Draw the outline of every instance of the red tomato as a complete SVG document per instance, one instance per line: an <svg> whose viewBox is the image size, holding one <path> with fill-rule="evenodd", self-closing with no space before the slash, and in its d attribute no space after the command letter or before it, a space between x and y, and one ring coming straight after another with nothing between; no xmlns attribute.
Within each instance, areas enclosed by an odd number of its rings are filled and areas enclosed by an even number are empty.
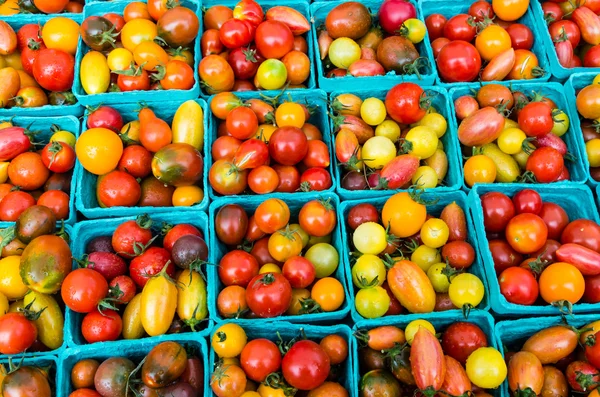
<svg viewBox="0 0 600 397"><path fill-rule="evenodd" d="M449 326L443 334L441 340L442 347L445 353L458 361L465 366L467 359L471 353L481 347L487 347L488 343L486 335L476 324L465 322L455 322Z"/></svg>
<svg viewBox="0 0 600 397"><path fill-rule="evenodd" d="M442 49L446 44L450 43L450 40L444 37L442 37L435 39L431 44L431 45L433 52L434 57L436 60L438 56Z"/></svg>
<svg viewBox="0 0 600 397"><path fill-rule="evenodd" d="M600 303L600 275L596 275L598 276L586 277L585 282L585 290L583 300L588 303Z"/></svg>
<svg viewBox="0 0 600 397"><path fill-rule="evenodd" d="M580 41L581 37L581 33L579 28L576 23L570 20L559 20L549 25L548 29L553 42L559 41L564 33L568 39L571 43L573 48L577 47Z"/></svg>
<svg viewBox="0 0 600 397"><path fill-rule="evenodd" d="M151 165L153 156L147 149L140 145L132 145L124 148L123 152L118 164L117 169L120 171L126 172L137 178L143 178L147 176L152 172Z"/></svg>
<svg viewBox="0 0 600 397"><path fill-rule="evenodd" d="M136 255L135 246L146 246L152 238L152 233L150 229L152 222L147 216L139 216L134 220L130 220L119 225L113 233L112 240L112 246L115 252L122 256L131 258Z"/></svg>
<svg viewBox="0 0 600 397"><path fill-rule="evenodd" d="M444 37L445 37L452 41L461 40L466 42L470 42L475 38L477 31L473 19L474 18L467 14L459 14L454 16L448 20L444 27Z"/></svg>
<svg viewBox="0 0 600 397"><path fill-rule="evenodd" d="M8 193L0 202L0 220L7 222L15 222L24 211L36 203L34 198L27 192L15 190Z"/></svg>
<svg viewBox="0 0 600 397"><path fill-rule="evenodd" d="M564 229L561 235L561 239L560 240L562 244L572 243L581 245L600 253L600 226L591 220L583 219L578 219L568 224Z"/></svg>
<svg viewBox="0 0 600 397"><path fill-rule="evenodd" d="M277 188L279 184L279 178L276 171L271 167L264 165L256 168L250 171L248 175L248 185L251 190L255 193L260 194L266 194L274 192Z"/></svg>
<svg viewBox="0 0 600 397"><path fill-rule="evenodd" d="M512 200L515 208L516 214L527 213L535 214L539 214L541 210L543 205L541 196L535 190L531 189L525 189L515 194Z"/></svg>
<svg viewBox="0 0 600 397"><path fill-rule="evenodd" d="M241 144L235 154L233 162L238 169L243 170L256 168L269 162L269 147L261 140L253 138L245 141Z"/></svg>
<svg viewBox="0 0 600 397"><path fill-rule="evenodd" d="M587 51L585 53L583 60L583 66L586 67L600 67L600 45L596 45L591 48Z"/></svg>
<svg viewBox="0 0 600 397"><path fill-rule="evenodd" d="M134 176L125 172L116 170L99 177L97 183L97 197L99 204L103 207L110 207L121 206L128 207L135 206L138 202L141 196L141 188Z"/></svg>
<svg viewBox="0 0 600 397"><path fill-rule="evenodd" d="M111 280L109 284L109 290L110 294L114 296L119 302L125 304L130 302L134 297L136 293L137 287L133 280L129 277L124 275L120 275Z"/></svg>
<svg viewBox="0 0 600 397"><path fill-rule="evenodd" d="M367 222L378 222L379 218L379 213L374 205L366 203L362 203L352 207L348 213L346 220L349 227L354 230L360 225Z"/></svg>
<svg viewBox="0 0 600 397"><path fill-rule="evenodd" d="M288 26L278 21L267 20L263 22L257 27L255 41L257 49L262 56L267 59L280 59L289 52L293 50L294 42L294 37L292 32Z"/></svg>
<svg viewBox="0 0 600 397"><path fill-rule="evenodd" d="M119 88L122 92L134 91L139 90L149 90L151 86L150 82L150 78L147 72L140 68L132 75L118 74L117 84Z"/></svg>
<svg viewBox="0 0 600 397"><path fill-rule="evenodd" d="M232 49L247 46L253 39L253 30L251 25L247 22L233 18L224 22L219 31L219 37L222 44L228 48Z"/></svg>
<svg viewBox="0 0 600 397"><path fill-rule="evenodd" d="M256 260L260 266L262 266L268 263L273 263L282 266L283 264L277 261L273 258L269 252L268 247L268 243L269 237L265 237L257 240L254 244L252 249L250 253Z"/></svg>
<svg viewBox="0 0 600 397"><path fill-rule="evenodd" d="M16 312L18 313L7 313L0 317L0 353L5 354L16 354L24 352L33 345L37 337L37 327L22 313Z"/></svg>
<svg viewBox="0 0 600 397"><path fill-rule="evenodd" d="M539 286L532 272L522 267L510 267L502 272L499 277L499 283L501 292L508 302L521 305L531 305L535 303L539 294Z"/></svg>
<svg viewBox="0 0 600 397"><path fill-rule="evenodd" d="M258 316L264 318L270 318L282 315L289 307L292 300L292 289L289 282L282 274L274 273L263 273L255 276L249 283L246 289L246 299L250 310Z"/></svg>
<svg viewBox="0 0 600 397"><path fill-rule="evenodd" d="M87 129L98 128L106 128L118 133L120 132L124 124L121 114L115 109L111 107L107 106L101 106L88 114L87 120Z"/></svg>
<svg viewBox="0 0 600 397"><path fill-rule="evenodd" d="M314 266L310 261L303 257L295 256L288 259L284 264L282 269L282 273L287 280L289 281L292 288L307 288L314 280L316 276L316 271Z"/></svg>
<svg viewBox="0 0 600 397"><path fill-rule="evenodd" d="M309 167L318 167L325 168L329 166L330 162L329 151L328 147L326 143L320 140L308 140L308 148L306 156L303 160L303 164Z"/></svg>
<svg viewBox="0 0 600 397"><path fill-rule="evenodd" d="M163 240L163 246L167 251L171 252L176 241L180 238L187 235L192 235L204 238L202 231L190 224L179 224L168 228L168 229Z"/></svg>
<svg viewBox="0 0 600 397"><path fill-rule="evenodd" d="M549 264L557 262L556 252L558 248L562 245L557 241L549 237L543 247L539 250L531 255L533 257L538 258L545 264ZM549 232L549 236L551 228L546 222Z"/></svg>
<svg viewBox="0 0 600 397"><path fill-rule="evenodd" d="M302 340L295 343L285 355L282 362L282 372L285 379L291 386L300 390L312 390L324 383L328 376L330 371L330 360L323 348L318 344L309 340Z"/></svg>
<svg viewBox="0 0 600 397"><path fill-rule="evenodd" d="M264 13L261 6L257 2L253 0L240 0L236 5L233 11L233 17L237 19L244 20L250 22L252 25L257 26L263 21L264 17Z"/></svg>
<svg viewBox="0 0 600 397"><path fill-rule="evenodd" d="M224 255L220 261L218 270L219 278L225 286L238 285L244 287L248 286L249 282L259 273L259 264L253 256L245 251L241 250L234 250Z"/></svg>
<svg viewBox="0 0 600 397"><path fill-rule="evenodd" d="M277 129L272 135L269 141L269 152L273 160L282 165L294 165L300 162L306 156L308 149L308 141L303 131L299 128L291 126L285 126Z"/></svg>
<svg viewBox="0 0 600 397"><path fill-rule="evenodd" d="M487 18L489 19L493 19L495 15L491 4L484 0L478 0L471 4L469 8L468 14L476 20L481 22Z"/></svg>
<svg viewBox="0 0 600 397"><path fill-rule="evenodd" d="M542 147L535 150L529 157L526 164L526 170L531 172L535 178L536 181L540 183L548 183L556 181L560 176L562 174L564 166L564 158L556 149L549 147Z"/></svg>
<svg viewBox="0 0 600 397"><path fill-rule="evenodd" d="M239 139L229 136L219 136L213 143L211 149L211 153L214 161L223 159L229 161L233 160L234 155L241 144L241 142Z"/></svg>
<svg viewBox="0 0 600 397"><path fill-rule="evenodd" d="M254 136L258 128L258 120L256 114L251 109L241 106L230 111L226 119L226 126L229 133L234 137L241 140L244 140Z"/></svg>
<svg viewBox="0 0 600 397"><path fill-rule="evenodd" d="M393 118L396 122L403 124L412 124L418 122L425 116L427 109L422 107L422 100L425 94L423 88L416 84L412 83L400 83L387 92L385 102L385 106L389 116Z"/></svg>
<svg viewBox="0 0 600 397"><path fill-rule="evenodd" d="M430 41L433 41L441 37L443 37L444 33L444 27L448 20L441 14L437 14L432 14L428 16L425 20L426 27L429 35Z"/></svg>
<svg viewBox="0 0 600 397"><path fill-rule="evenodd" d="M506 228L506 237L509 244L519 253L528 254L535 252L543 247L547 239L548 233L547 227L542 218L534 214L525 213L518 215L511 219Z"/></svg>
<svg viewBox="0 0 600 397"><path fill-rule="evenodd" d="M97 310L87 314L82 321L81 329L84 339L89 343L109 341L113 341L119 338L122 330L122 320L118 313L110 309L106 309L101 313Z"/></svg>
<svg viewBox="0 0 600 397"><path fill-rule="evenodd" d="M554 123L552 113L552 108L547 103L541 102L530 102L523 107L519 113L518 120L519 128L529 136L532 137L541 137L547 134L552 130Z"/></svg>
<svg viewBox="0 0 600 397"><path fill-rule="evenodd" d="M516 49L514 50L521 49L529 50L532 48L534 40L532 31L524 24L515 23L511 25L506 29L509 34L511 38L512 48Z"/></svg>
<svg viewBox="0 0 600 397"><path fill-rule="evenodd" d="M296 167L276 164L272 166L277 174L279 182L275 191L280 192L291 193L297 191L300 187L300 175ZM1 207L1 201L0 204Z"/></svg>
<svg viewBox="0 0 600 397"><path fill-rule="evenodd" d="M242 350L240 357L240 365L248 377L255 382L263 382L269 374L278 371L281 365L282 358L278 346L268 339L256 339L247 343Z"/></svg>
<svg viewBox="0 0 600 397"><path fill-rule="evenodd" d="M600 366L600 330L594 334L593 343L586 344L585 349L585 355L589 363L598 369Z"/></svg>
<svg viewBox="0 0 600 397"><path fill-rule="evenodd" d="M256 58L260 58L257 54L255 49L239 47L230 52L228 56L228 62L231 66L237 80L238 79L245 80L253 78L261 62Z"/></svg>
<svg viewBox="0 0 600 397"><path fill-rule="evenodd" d="M483 211L484 224L486 231L493 232L503 232L510 220L514 217L515 213L514 205L510 198L502 193L496 192L485 193L481 198L481 203Z"/></svg>
<svg viewBox="0 0 600 397"><path fill-rule="evenodd" d="M97 309L100 303L108 294L108 284L106 280L100 273L95 270L84 268L80 268L69 273L63 282L61 289L61 296L66 306L72 310L79 313L89 313Z"/></svg>
<svg viewBox="0 0 600 397"><path fill-rule="evenodd" d="M70 199L68 194L62 191L58 190L49 190L45 192L38 198L37 205L41 205L50 208L54 213L58 221L66 219L69 215L69 201Z"/></svg>
<svg viewBox="0 0 600 397"><path fill-rule="evenodd" d="M457 40L449 43L443 47L436 61L441 77L447 82L465 82L474 81L479 74L481 66L481 56L473 45L465 41Z"/></svg>
<svg viewBox="0 0 600 397"><path fill-rule="evenodd" d="M53 91L57 92L68 91L73 87L75 60L71 54L57 49L50 49L46 48L39 51L37 56L33 65L33 76L41 87L49 91Z"/></svg>
<svg viewBox="0 0 600 397"><path fill-rule="evenodd" d="M300 180L301 186L301 191L321 191L326 190L332 187L332 181L330 173L326 169L317 167L313 167L306 170L302 175Z"/></svg>
<svg viewBox="0 0 600 397"><path fill-rule="evenodd" d="M523 260L523 256L512 248L505 240L490 240L488 246L494 262L494 268L498 274L510 267L519 265Z"/></svg>
<svg viewBox="0 0 600 397"><path fill-rule="evenodd" d="M547 202L543 203L542 207L538 215L544 220L548 229L548 239L559 240L564 229L569 223L569 218L565 210L557 204Z"/></svg>
<svg viewBox="0 0 600 397"><path fill-rule="evenodd" d="M151 277L159 273L167 265L166 273L171 277L174 277L176 271L174 263L171 260L171 255L166 249L159 247L150 247L141 254L132 260L129 268L130 276L139 287L143 288Z"/></svg>
<svg viewBox="0 0 600 397"><path fill-rule="evenodd" d="M550 22L558 21L562 20L564 13L561 8L556 2L546 1L541 4L545 19Z"/></svg>

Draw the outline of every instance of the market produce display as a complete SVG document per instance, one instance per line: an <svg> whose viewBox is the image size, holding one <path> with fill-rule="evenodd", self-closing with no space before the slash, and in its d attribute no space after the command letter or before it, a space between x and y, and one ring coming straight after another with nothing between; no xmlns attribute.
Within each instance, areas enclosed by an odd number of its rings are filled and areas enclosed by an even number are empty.
<svg viewBox="0 0 600 397"><path fill-rule="evenodd" d="M435 1L422 4L423 12L440 79L444 83L483 81L526 80L548 76L548 71L540 67L540 63L545 64L545 50L541 44L541 38L534 34L535 23L532 15L533 11L529 6L529 0L510 1L500 0L491 1L479 0L472 2L466 1L454 7L440 8Z"/></svg>
<svg viewBox="0 0 600 397"><path fill-rule="evenodd" d="M9 16L19 14L48 14L71 13L82 13L85 2L85 0L5 0L0 6L0 16Z"/></svg>
<svg viewBox="0 0 600 397"><path fill-rule="evenodd" d="M78 21L65 17L40 18L30 23L23 23L0 21L0 56L0 79L3 83L0 87L0 108L36 108L48 105L72 105L76 103L76 99L72 92L74 77L75 59L80 27Z"/></svg>
<svg viewBox="0 0 600 397"><path fill-rule="evenodd" d="M196 331L206 327L208 315L206 282L204 276L209 251L203 231L192 224L182 223L173 224L168 221L156 221L147 216L139 216L134 219L125 220L115 219L104 227L113 231L110 235L98 234L92 238L89 232L84 237L81 233L87 224L80 224L76 232L79 240L75 243L74 255L79 268L73 270L65 280L61 289L61 295L66 306L75 313L71 331L77 344L111 341L122 338L127 340L186 331ZM197 223L206 222L206 217L200 217Z"/></svg>
<svg viewBox="0 0 600 397"><path fill-rule="evenodd" d="M210 168L209 181L211 188L220 195L239 195L247 191L256 194L305 192L331 190L333 186L330 163L329 136L325 122L324 108L319 110L318 106L325 106L325 98L315 97L309 98L287 99L283 90L277 98L253 97L243 100L232 93L219 93L210 100L210 108L218 123L217 135L212 142L211 155L213 163ZM316 105L311 107L308 101Z"/></svg>
<svg viewBox="0 0 600 397"><path fill-rule="evenodd" d="M305 88L310 85L314 85L314 76L311 84L309 78L312 73L312 66L309 54L313 47L307 43L307 33L312 29L308 19L308 5L300 1L293 5L277 5L270 3L267 7L253 0L243 0L230 5L214 5L207 7L204 16L204 30L201 40L202 61L198 67L204 90L209 95L229 91L268 90L278 90L287 85L290 88Z"/></svg>

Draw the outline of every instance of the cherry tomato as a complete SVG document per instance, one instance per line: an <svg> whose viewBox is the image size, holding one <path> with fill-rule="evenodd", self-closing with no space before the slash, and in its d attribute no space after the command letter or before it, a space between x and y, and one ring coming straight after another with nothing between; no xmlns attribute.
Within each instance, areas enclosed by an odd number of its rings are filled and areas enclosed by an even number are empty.
<svg viewBox="0 0 600 397"><path fill-rule="evenodd" d="M518 252L524 254L530 254L542 248L546 241L548 234L548 230L544 220L535 214L525 213L516 216L510 220L506 228L506 235L508 243Z"/></svg>
<svg viewBox="0 0 600 397"><path fill-rule="evenodd" d="M531 271L520 267L512 267L505 270L500 274L499 279L500 291L507 300L509 302L522 305L531 305L535 303L539 294L539 287L537 281Z"/></svg>
<svg viewBox="0 0 600 397"><path fill-rule="evenodd" d="M502 232L506 227L515 214L515 209L513 203L508 196L498 192L485 193L481 198L481 203L483 210L484 224L487 231L492 232Z"/></svg>
<svg viewBox="0 0 600 397"><path fill-rule="evenodd" d="M580 271L573 265L563 262L557 262L547 267L542 273L539 280L540 290L541 297L549 304L555 302L565 300L573 304L577 303L583 296L585 285L584 279Z"/></svg>

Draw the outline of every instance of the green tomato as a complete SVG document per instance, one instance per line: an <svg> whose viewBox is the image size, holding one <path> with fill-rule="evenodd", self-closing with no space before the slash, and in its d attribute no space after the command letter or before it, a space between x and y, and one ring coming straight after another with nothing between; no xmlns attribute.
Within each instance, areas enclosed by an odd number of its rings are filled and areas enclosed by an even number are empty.
<svg viewBox="0 0 600 397"><path fill-rule="evenodd" d="M383 317L389 308L390 302L390 298L385 289L376 285L375 287L360 289L355 297L355 305L356 309L360 315L366 318L374 318Z"/></svg>
<svg viewBox="0 0 600 397"><path fill-rule="evenodd" d="M377 256L369 254L365 254L358 258L358 259L352 268L352 277L354 285L359 288L365 288L375 286L381 286L384 282L386 278L386 268L382 260Z"/></svg>
<svg viewBox="0 0 600 397"><path fill-rule="evenodd" d="M361 47L353 40L345 37L341 37L333 41L330 46L328 51L330 62L338 68L347 69L351 66L350 65L361 58Z"/></svg>
<svg viewBox="0 0 600 397"><path fill-rule="evenodd" d="M276 90L282 88L285 84L287 80L287 69L282 61L275 59L268 59L259 66L256 75L257 80L261 88L268 90Z"/></svg>
<svg viewBox="0 0 600 397"><path fill-rule="evenodd" d="M310 261L314 265L316 273L316 278L319 279L332 275L336 270L339 264L339 255L336 249L331 245L327 243L318 243L309 248L304 255L306 259Z"/></svg>
<svg viewBox="0 0 600 397"><path fill-rule="evenodd" d="M427 272L427 275L433 286L434 290L438 293L447 293L450 285L450 283L447 276L443 274L444 269L446 269L446 263L439 263L430 267Z"/></svg>

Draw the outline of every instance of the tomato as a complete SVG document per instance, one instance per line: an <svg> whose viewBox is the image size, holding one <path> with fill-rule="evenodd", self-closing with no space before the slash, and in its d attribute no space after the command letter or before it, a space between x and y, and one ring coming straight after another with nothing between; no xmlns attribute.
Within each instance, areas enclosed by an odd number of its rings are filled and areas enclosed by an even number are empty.
<svg viewBox="0 0 600 397"><path fill-rule="evenodd" d="M444 27L447 23L447 19L441 14L432 14L428 16L425 20L426 27L429 34L430 41L435 41L435 40L444 36Z"/></svg>
<svg viewBox="0 0 600 397"><path fill-rule="evenodd" d="M77 141L75 148L78 159L86 170L94 174L99 175L108 173L116 168L123 152L123 143L116 133L105 128L91 128L81 134Z"/></svg>
<svg viewBox="0 0 600 397"><path fill-rule="evenodd" d="M424 327L419 327L412 342L410 357L410 364L416 386L419 390L428 391L435 391L441 389L444 379L446 370L444 357L441 345L439 341L431 331Z"/></svg>
<svg viewBox="0 0 600 397"><path fill-rule="evenodd" d="M548 239L556 240L560 239L561 234L565 228L569 223L569 219L567 214L562 207L556 204L552 203L543 203L541 208L538 214L544 221L547 227L548 231Z"/></svg>
<svg viewBox="0 0 600 397"><path fill-rule="evenodd" d="M234 164L224 159L222 159L214 162L210 169L209 176L209 181L214 190L219 194L228 195L232 195L241 193L247 188L247 170L237 171Z"/></svg>
<svg viewBox="0 0 600 397"><path fill-rule="evenodd" d="M478 76L481 65L481 57L476 48L468 42L459 41L453 41L444 46L440 52L436 60L441 77L447 82L465 82L472 81Z"/></svg>
<svg viewBox="0 0 600 397"><path fill-rule="evenodd" d="M524 254L530 254L538 250L543 247L547 239L548 234L547 227L542 218L534 214L524 213L516 216L510 220L506 228L506 235L508 243L518 252Z"/></svg>
<svg viewBox="0 0 600 397"><path fill-rule="evenodd" d="M484 155L477 155L469 158L464 165L464 172L466 184L471 187L476 183L493 183L496 177L496 167L493 161L488 157Z"/></svg>
<svg viewBox="0 0 600 397"><path fill-rule="evenodd" d="M188 8L183 6L176 6L166 11L159 19L156 24L157 28L158 36L164 40L170 48L187 47L195 40L199 30L199 21L195 12Z"/></svg>
<svg viewBox="0 0 600 397"><path fill-rule="evenodd" d="M518 118L519 127L529 136L538 137L544 136L550 132L554 126L552 111L552 109L546 102L530 102L521 109Z"/></svg>
<svg viewBox="0 0 600 397"><path fill-rule="evenodd" d="M316 388L325 382L330 370L330 360L325 351L319 344L309 340L302 340L295 343L284 356L282 363L282 372L285 379L291 386L301 390L311 390Z"/></svg>
<svg viewBox="0 0 600 397"><path fill-rule="evenodd" d="M303 52L298 51L294 50L287 53L281 60L285 66L287 71L287 76L288 82L292 85L296 85L304 83L309 77L311 68L308 56ZM296 36L295 39L302 38L301 36Z"/></svg>
<svg viewBox="0 0 600 397"><path fill-rule="evenodd" d="M246 290L246 297L248 305L251 311L260 317L265 318L275 317L285 313L291 302L291 285L283 275L274 273L268 273L255 276L250 282Z"/></svg>
<svg viewBox="0 0 600 397"><path fill-rule="evenodd" d="M315 266L311 262L304 258L299 256L295 256L288 259L284 264L282 269L282 273L287 280L289 281L292 288L306 288L313 282L316 276Z"/></svg>
<svg viewBox="0 0 600 397"><path fill-rule="evenodd" d="M211 343L211 346L219 358L231 358L240 355L247 341L247 337L245 332L242 327L234 323L227 323L222 325L214 332Z"/></svg>
<svg viewBox="0 0 600 397"><path fill-rule="evenodd" d="M372 254L377 255L384 251L387 246L387 239L386 230L380 224L373 222L365 222L357 227L353 235L353 243L357 250L363 254Z"/></svg>
<svg viewBox="0 0 600 397"><path fill-rule="evenodd" d="M394 295L403 306L413 313L427 313L433 311L435 304L435 291L430 281L424 271L413 262L406 260L400 260L388 271L387 280Z"/></svg>
<svg viewBox="0 0 600 397"><path fill-rule="evenodd" d="M448 226L445 222L440 219L433 218L426 221L423 225L420 231L420 235L423 242L426 245L433 248L439 248L446 244L448 240L449 234L449 230Z"/></svg>
<svg viewBox="0 0 600 397"><path fill-rule="evenodd" d="M108 294L108 284L105 278L98 272L94 270L85 268L81 268L73 271L65 278L61 291L61 295L66 306L72 310L79 313L89 313L93 311L98 307L105 307L100 305L102 301Z"/></svg>
<svg viewBox="0 0 600 397"><path fill-rule="evenodd" d="M506 30L510 36L511 40L512 46L515 50L522 49L527 50L531 50L534 40L532 31L524 24L515 23L510 25Z"/></svg>
<svg viewBox="0 0 600 397"><path fill-rule="evenodd" d="M541 211L543 205L541 196L535 190L531 189L525 189L514 195L512 200L515 207L516 214L527 213L534 214L538 215Z"/></svg>
<svg viewBox="0 0 600 397"><path fill-rule="evenodd" d="M255 42L258 50L261 55L268 59L279 59L281 58L293 49L294 36L288 26L280 22L272 20L268 20L263 22L257 27L256 32Z"/></svg>
<svg viewBox="0 0 600 397"><path fill-rule="evenodd" d="M240 205L230 204L220 208L215 218L215 227L217 236L219 240L228 245L237 245L242 243L248 227L248 217L245 211Z"/></svg>
<svg viewBox="0 0 600 397"><path fill-rule="evenodd" d="M89 343L117 340L120 335L122 330L122 320L118 313L109 309L104 309L101 313L96 310L89 313L84 317L81 326L82 333L85 340Z"/></svg>
<svg viewBox="0 0 600 397"><path fill-rule="evenodd" d="M320 345L324 350L329 357L332 365L340 364L345 361L348 356L348 343L342 336L338 335L329 335L321 340Z"/></svg>
<svg viewBox="0 0 600 397"><path fill-rule="evenodd" d="M230 19L223 23L223 24L219 31L220 42L226 47L230 49L247 46L252 40L252 28L250 24L238 19Z"/></svg>
<svg viewBox="0 0 600 397"><path fill-rule="evenodd" d="M94 388L94 376L99 366L99 362L93 359L83 359L85 360L78 361L73 367L70 374L72 383L74 388L78 389L83 388Z"/></svg>
<svg viewBox="0 0 600 397"><path fill-rule="evenodd" d="M544 374L541 362L534 354L526 351L522 351L515 354L510 358L508 370L508 380L509 388L513 393L517 393L528 390L536 394L540 394L544 384Z"/></svg>
<svg viewBox="0 0 600 397"><path fill-rule="evenodd" d="M480 347L470 355L466 363L466 371L469 378L474 384L482 388L496 388L505 380L508 372L506 364L501 354L495 349L491 347Z"/></svg>
<svg viewBox="0 0 600 397"><path fill-rule="evenodd" d="M492 0L492 7L497 17L504 21L514 21L522 17L526 12L529 6L529 2L520 0Z"/></svg>
<svg viewBox="0 0 600 397"><path fill-rule="evenodd" d="M241 367L249 378L257 382L263 382L269 374L277 371L280 367L282 359L280 351L276 344L267 339L256 339L247 343L244 347L241 353L240 360Z"/></svg>
<svg viewBox="0 0 600 397"><path fill-rule="evenodd" d="M531 305L535 303L539 294L539 287L537 281L531 271L520 267L512 267L503 271L499 277L500 291L509 302L522 305Z"/></svg>
<svg viewBox="0 0 600 397"><path fill-rule="evenodd" d="M333 246L325 242L321 242L313 245L306 251L305 256L315 267L317 279L329 276L335 272L339 264L339 254Z"/></svg>
<svg viewBox="0 0 600 397"><path fill-rule="evenodd" d="M493 232L502 232L506 227L515 214L515 210L514 205L510 199L510 198L503 194L498 192L485 193L481 198L481 203L483 211L484 223L486 230Z"/></svg>
<svg viewBox="0 0 600 397"><path fill-rule="evenodd" d="M475 43L476 48L485 61L489 61L507 49L511 48L511 38L508 32L503 28L497 25L490 25L478 33Z"/></svg>
<svg viewBox="0 0 600 397"><path fill-rule="evenodd" d="M76 52L79 35L80 27L75 21L65 17L55 17L47 21L42 28L42 38L44 43L47 48L60 50L74 56Z"/></svg>
<svg viewBox="0 0 600 397"><path fill-rule="evenodd" d="M350 228L354 230L361 224L367 222L377 222L379 217L379 213L373 204L363 203L355 206L351 208L347 216L347 223Z"/></svg>
<svg viewBox="0 0 600 397"><path fill-rule="evenodd" d="M476 29L474 25L468 22L473 20L472 16L465 14L458 14L449 19L444 26L443 31L443 36L447 38L452 41L460 40L468 42L472 41L476 35Z"/></svg>
<svg viewBox="0 0 600 397"><path fill-rule="evenodd" d="M585 283L584 279L581 273L577 268L570 264L562 262L557 262L547 267L542 273L539 280L540 288L540 293L543 299L548 303L565 300L576 304L582 297L584 293Z"/></svg>
<svg viewBox="0 0 600 397"><path fill-rule="evenodd" d="M305 204L300 211L299 216L299 222L303 230L305 230L309 235L320 237L325 236L331 233L335 227L336 223L336 215L333 207L329 201L318 200L314 200Z"/></svg>
<svg viewBox="0 0 600 397"><path fill-rule="evenodd" d="M600 253L600 227L595 222L584 219L578 219L568 224L562 232L560 240L562 244L572 243L580 245Z"/></svg>
<svg viewBox="0 0 600 397"><path fill-rule="evenodd" d="M255 211L254 217L257 225L264 233L271 234L283 228L288 224L290 217L290 210L287 204L283 200L270 198L260 204Z"/></svg>
<svg viewBox="0 0 600 397"><path fill-rule="evenodd" d="M600 377L595 367L589 363L584 361L574 361L568 365L565 371L565 375L571 389L575 392L586 392L597 388Z"/></svg>
<svg viewBox="0 0 600 397"><path fill-rule="evenodd" d="M227 129L233 137L242 140L247 139L253 136L258 127L258 120L255 113L250 109L246 107L236 107L229 112L226 119Z"/></svg>
<svg viewBox="0 0 600 397"><path fill-rule="evenodd" d="M200 78L206 86L207 91L212 94L218 93L231 90L233 86L235 77L233 70L226 59L218 55L209 55L201 60L199 67Z"/></svg>
<svg viewBox="0 0 600 397"><path fill-rule="evenodd" d="M248 175L248 185L251 190L255 193L260 194L266 194L271 193L275 191L279 183L279 178L276 172L273 168L264 165L256 168L250 171Z"/></svg>
<svg viewBox="0 0 600 397"><path fill-rule="evenodd" d="M287 261L291 257L299 255L302 250L302 241L300 236L293 230L288 228L279 230L270 236L268 242L268 249L270 254L276 261L283 262Z"/></svg>
<svg viewBox="0 0 600 397"><path fill-rule="evenodd" d="M270 90L274 90L282 88L285 84L288 78L286 66L283 62L276 59L268 59L261 63L254 78L255 85L259 88Z"/></svg>
<svg viewBox="0 0 600 397"><path fill-rule="evenodd" d="M113 233L112 240L112 247L120 256L131 257L136 256L135 246L146 246L152 238L152 232L150 228L152 224L151 220L146 216L141 216L133 220L127 221L119 225Z"/></svg>
<svg viewBox="0 0 600 397"><path fill-rule="evenodd" d="M384 225L389 225L389 229L392 234L400 238L408 237L417 233L425 222L427 213L426 206L416 201L407 192L402 192L394 195L388 199L384 205L381 215L382 221Z"/></svg>
<svg viewBox="0 0 600 397"><path fill-rule="evenodd" d="M386 94L385 105L389 116L397 122L403 124L412 124L418 122L425 116L427 109L422 107L423 103L422 101L425 94L423 89L415 83L402 83L395 86Z"/></svg>
<svg viewBox="0 0 600 397"><path fill-rule="evenodd" d="M219 397L240 396L245 392L247 381L246 375L240 367L236 365L231 365L227 364L216 368L212 375L210 382L211 387L214 394Z"/></svg>
<svg viewBox="0 0 600 397"><path fill-rule="evenodd" d="M542 147L535 150L529 157L526 164L526 170L531 172L535 178L536 181L540 183L547 183L556 181L559 178L563 171L564 165L564 158L557 150L551 147Z"/></svg>
<svg viewBox="0 0 600 397"><path fill-rule="evenodd" d="M386 269L382 260L377 256L370 254L366 254L359 257L356 262L352 267L352 277L354 285L359 288L366 288L375 285L380 286L384 283L386 276Z"/></svg>
<svg viewBox="0 0 600 397"><path fill-rule="evenodd" d="M246 287L252 278L258 274L259 264L253 256L242 250L234 250L224 255L219 264L219 277L222 283L227 286L232 285L238 285Z"/></svg>
<svg viewBox="0 0 600 397"><path fill-rule="evenodd" d="M33 65L33 76L40 86L50 91L65 91L70 90L73 83L74 75L74 57L70 54L60 50L47 48L40 50Z"/></svg>
<svg viewBox="0 0 600 397"><path fill-rule="evenodd" d="M17 220L22 213L28 208L35 205L35 199L28 193L19 190L9 192L0 202L0 219L3 221L9 221L13 222Z"/></svg>
<svg viewBox="0 0 600 397"><path fill-rule="evenodd" d="M34 324L22 313L8 313L0 317L0 352L3 354L16 354L26 351L36 340L38 331Z"/></svg>
<svg viewBox="0 0 600 397"><path fill-rule="evenodd" d="M448 292L450 299L454 305L459 308L472 307L476 307L482 300L484 296L484 286L480 279L475 275L468 273L462 273L452 279L450 285Z"/></svg>
<svg viewBox="0 0 600 397"><path fill-rule="evenodd" d="M31 366L21 366L21 367L10 373L4 377L1 390L4 396L9 397L50 397L52 393L46 372L39 368Z"/></svg>
<svg viewBox="0 0 600 397"><path fill-rule="evenodd" d="M269 141L269 152L272 158L280 164L285 165L294 165L301 161L306 155L308 151L308 142L306 136L300 128L290 126L278 128L274 133Z"/></svg>
<svg viewBox="0 0 600 397"><path fill-rule="evenodd" d="M133 176L125 172L115 170L98 178L96 195L99 205L104 208L118 206L125 206L130 207L137 204L141 196L141 187Z"/></svg>

